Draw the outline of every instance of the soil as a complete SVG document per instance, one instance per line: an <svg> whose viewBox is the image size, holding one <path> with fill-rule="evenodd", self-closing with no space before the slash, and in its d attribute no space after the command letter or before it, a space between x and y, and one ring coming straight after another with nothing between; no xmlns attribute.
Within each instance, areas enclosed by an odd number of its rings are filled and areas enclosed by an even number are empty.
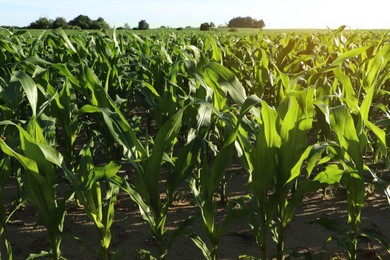
<svg viewBox="0 0 390 260"><path fill-rule="evenodd" d="M337 257L344 259L343 249L334 240L327 242L330 236L341 236L339 234L329 231L317 224L310 224L313 220L324 216L336 219L346 225L347 221L345 194L341 188L326 190L306 195L303 203L297 210L294 218L287 228L285 236L286 255L296 252L307 253L309 259L331 259ZM115 221L112 227L112 237L111 252L122 252L122 259L134 259L134 251L144 249L156 253L156 245L151 236L147 223L142 220L137 207L126 194L120 194L116 206ZM99 259L94 251L99 246L98 234L93 224L85 215L82 208L78 207L74 202L69 201L65 221L63 242L61 247L64 257L68 259ZM38 253L42 250L48 250L49 246L45 236L46 232L45 228L38 224L38 218L32 206L26 205L15 212L7 226L9 239L12 245L15 259L26 259L30 253ZM243 255L258 257L259 251L254 237L249 226L243 219L229 226L221 240L218 250L218 259L237 259ZM362 225L363 231L377 234L386 239L390 239L390 212L385 196L373 191L367 197L365 206L362 213ZM177 202L171 207L166 225L168 229L173 229L189 216L200 212L192 201L191 196L183 186L177 196ZM189 238L182 236L177 239L168 255L168 259L204 259L200 251ZM359 240L359 259L378 259L378 255L385 259L390 259L390 255L377 243L364 239ZM246 177L241 174L232 174L228 182L227 193L229 199L246 193L242 189L245 185ZM6 189L7 196L6 201L11 202L13 197L9 194L15 194L15 185L9 185ZM225 215L224 206L221 204L218 209L217 224ZM197 233L202 234L200 222L194 227ZM15 208L9 204L5 206L9 211ZM5 253L3 243L0 247L1 252ZM303 258L290 258L295 259L305 259ZM274 252L272 247L270 251Z"/></svg>

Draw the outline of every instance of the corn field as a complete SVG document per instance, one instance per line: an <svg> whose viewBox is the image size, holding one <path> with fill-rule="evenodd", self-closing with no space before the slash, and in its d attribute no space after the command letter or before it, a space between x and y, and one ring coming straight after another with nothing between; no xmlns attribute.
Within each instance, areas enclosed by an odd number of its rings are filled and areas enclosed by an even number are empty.
<svg viewBox="0 0 390 260"><path fill-rule="evenodd" d="M345 190L348 219L342 223L323 217L312 222L339 233L336 239L346 259L359 259L358 242L362 237L379 244L389 257L390 248L386 238L362 230L361 212L364 207L368 186L387 198L390 204L388 147L390 124L390 36L389 32L348 31L341 28L319 33L291 33L269 34L261 32L255 35L177 33L138 35L128 32L95 32L69 35L60 29L31 36L29 31L12 32L4 29L0 32L0 222L0 259L40 258L67 259L62 252L62 241L75 238L64 230L70 208L75 206L83 210L85 219L93 223L100 244L93 249L98 259L173 259L176 239L185 237L207 259L218 259L218 248L227 228L238 220L247 224L255 238L258 250L254 257L240 251L244 259L294 259L285 242L286 227L293 221L295 211L310 194L333 187ZM138 209L136 213L147 224L154 241L155 250L149 251L140 248L136 257L111 251L112 229L119 197L127 196ZM18 239L8 235L9 222L15 213L27 206L32 207L46 233L48 243L26 256L17 255ZM197 210L173 229L165 227L179 190L187 193ZM234 166L246 180L240 195L233 198L225 191L230 181L227 171ZM217 223L217 212L222 202L226 217ZM15 186L16 197L7 200L10 184Z"/></svg>

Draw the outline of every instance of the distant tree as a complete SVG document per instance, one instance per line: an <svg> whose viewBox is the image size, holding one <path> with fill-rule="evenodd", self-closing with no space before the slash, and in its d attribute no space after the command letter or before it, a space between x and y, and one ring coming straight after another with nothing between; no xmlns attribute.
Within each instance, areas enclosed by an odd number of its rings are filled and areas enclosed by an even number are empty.
<svg viewBox="0 0 390 260"><path fill-rule="evenodd" d="M52 21L44 17L42 17L37 20L31 23L28 27L28 28L35 29L48 29L52 27Z"/></svg>
<svg viewBox="0 0 390 260"><path fill-rule="evenodd" d="M200 30L203 31L208 31L214 28L215 28L215 24L212 22L209 23L205 22L206 23L202 23L200 26Z"/></svg>
<svg viewBox="0 0 390 260"><path fill-rule="evenodd" d="M105 29L109 29L110 27L108 23L101 17L100 17L96 20L92 21L90 28L91 29L100 29L98 30Z"/></svg>
<svg viewBox="0 0 390 260"><path fill-rule="evenodd" d="M130 30L131 28L129 24L130 23L125 23L124 26L125 29Z"/></svg>
<svg viewBox="0 0 390 260"><path fill-rule="evenodd" d="M27 28L38 29L46 29L53 28L53 29L61 27L64 29L109 29L110 27L108 23L101 17L95 20L90 19L87 15L79 15L67 23L66 19L62 17L57 17L54 21L46 18L42 17L35 21L30 24ZM127 24L128 28L131 27Z"/></svg>
<svg viewBox="0 0 390 260"><path fill-rule="evenodd" d="M259 20L258 19L257 24L258 28L262 28L261 29L265 27L265 23L263 19Z"/></svg>
<svg viewBox="0 0 390 260"><path fill-rule="evenodd" d="M52 26L53 29L60 28L60 27L64 29L68 29L69 28L69 24L67 22L65 18L62 17L58 17L53 21Z"/></svg>
<svg viewBox="0 0 390 260"><path fill-rule="evenodd" d="M252 18L248 16L249 17L238 17L234 18L229 21L228 26L230 28L261 28L261 29L265 27L265 24L263 20L257 20Z"/></svg>
<svg viewBox="0 0 390 260"><path fill-rule="evenodd" d="M148 30L149 28L149 24L145 21L147 20L141 20L138 24L138 29L141 30Z"/></svg>
<svg viewBox="0 0 390 260"><path fill-rule="evenodd" d="M210 30L210 26L209 23L205 22L207 23L202 23L200 26L200 30L202 31L206 31Z"/></svg>
<svg viewBox="0 0 390 260"><path fill-rule="evenodd" d="M88 16L84 15L80 15L78 16L70 21L69 20L69 25L74 26L76 26L82 29L91 29L92 24L93 22Z"/></svg>

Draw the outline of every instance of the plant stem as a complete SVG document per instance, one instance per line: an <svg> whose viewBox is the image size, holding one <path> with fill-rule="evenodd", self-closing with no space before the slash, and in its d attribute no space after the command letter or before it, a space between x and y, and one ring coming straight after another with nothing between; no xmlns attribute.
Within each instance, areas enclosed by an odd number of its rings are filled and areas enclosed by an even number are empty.
<svg viewBox="0 0 390 260"><path fill-rule="evenodd" d="M217 258L217 247L219 246L214 243L212 243L210 251L210 260L216 260Z"/></svg>
<svg viewBox="0 0 390 260"><path fill-rule="evenodd" d="M61 257L61 252L60 248L61 242L62 240L61 235L54 234L50 237L52 238L50 242L51 243L51 247L53 258L54 259L60 259Z"/></svg>
<svg viewBox="0 0 390 260"><path fill-rule="evenodd" d="M278 232L277 245L277 258L278 260L282 260L283 259L284 247L284 235L285 227L283 222L285 211L286 199L283 199L281 203L279 205L279 210L278 216L280 223L277 224L279 225L277 228ZM287 193L286 195L282 197L285 198L287 197Z"/></svg>
<svg viewBox="0 0 390 260"><path fill-rule="evenodd" d="M259 244L260 248L260 255L259 259L262 260L266 260L267 258L267 240L266 242L267 229L263 227L257 232L257 243Z"/></svg>

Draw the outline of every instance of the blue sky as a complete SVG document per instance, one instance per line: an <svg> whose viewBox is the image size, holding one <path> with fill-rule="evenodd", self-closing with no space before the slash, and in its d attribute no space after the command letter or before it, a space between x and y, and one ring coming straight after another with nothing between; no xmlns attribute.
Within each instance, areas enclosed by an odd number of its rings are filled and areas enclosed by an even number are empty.
<svg viewBox="0 0 390 260"><path fill-rule="evenodd" d="M181 27L188 26L198 26L203 22L213 22L217 25L224 24L234 17L241 16L250 16L256 19L264 19L267 28L335 28L341 25L346 25L353 29L390 28L390 17L388 13L387 0L372 0L368 1L358 0L329 0L325 1L307 0L205 0L190 1L168 0L163 1L151 0L130 0L126 1L114 0L70 0L66 1L60 0L0 0L0 25L8 25L25 26L41 17L52 19L60 16L65 18L69 21L80 14L87 15L92 19L102 17L112 26L120 27L125 23L129 23L131 27L135 27L141 19L145 19L152 28L163 26Z"/></svg>

